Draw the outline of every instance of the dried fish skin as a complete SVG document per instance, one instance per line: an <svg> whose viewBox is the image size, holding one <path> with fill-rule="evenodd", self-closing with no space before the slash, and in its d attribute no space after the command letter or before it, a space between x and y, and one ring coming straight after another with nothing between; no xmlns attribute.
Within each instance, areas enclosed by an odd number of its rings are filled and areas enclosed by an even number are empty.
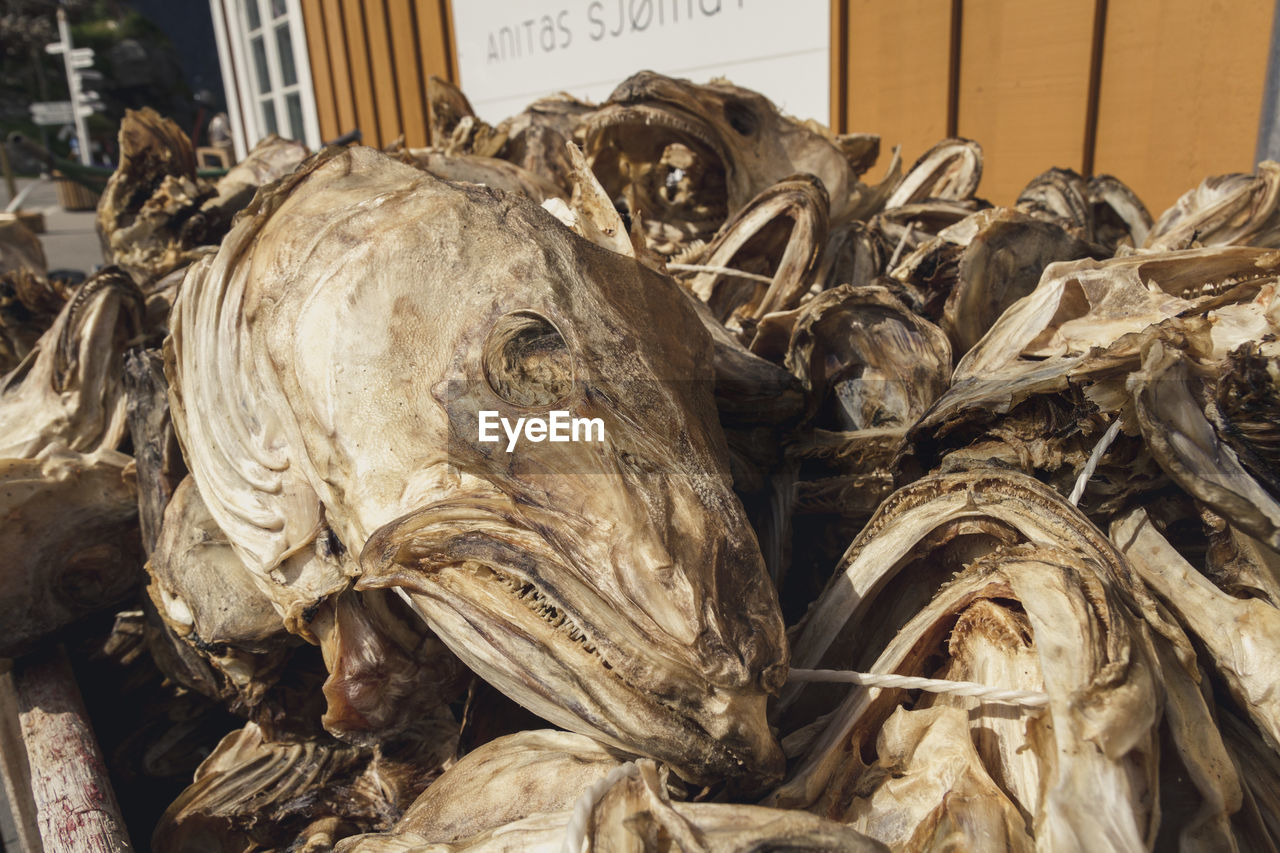
<svg viewBox="0 0 1280 853"><path fill-rule="evenodd" d="M946 301L941 325L950 338L955 352L966 353L982 338L1008 307L1037 288L1046 269L1053 263L1077 260L1091 255L1090 246L1059 225L1018 212L1005 210L997 212L986 220L962 252L958 266L956 284Z"/></svg>
<svg viewBox="0 0 1280 853"><path fill-rule="evenodd" d="M703 254L703 264L766 276L772 280L767 284L716 271L699 272L687 283L690 290L710 306L713 316L732 330L749 328L767 314L795 308L812 286L828 231L828 198L821 182L809 175L792 175L765 189L724 225Z"/></svg>
<svg viewBox="0 0 1280 853"><path fill-rule="evenodd" d="M393 829L396 833L412 832L429 841L452 843L477 836L533 814L571 810L581 793L633 758L579 734L549 730L532 730L509 735L490 742L467 754L435 780L411 805Z"/></svg>
<svg viewBox="0 0 1280 853"><path fill-rule="evenodd" d="M8 373L26 356L57 315L67 297L65 285L59 281L50 281L47 277L47 264L42 244L37 236L19 221L0 223L0 373Z"/></svg>
<svg viewBox="0 0 1280 853"><path fill-rule="evenodd" d="M15 219L11 221L0 222L0 276L24 270L41 277L46 276L48 268L43 246L37 235L25 226L21 221Z"/></svg>
<svg viewBox="0 0 1280 853"><path fill-rule="evenodd" d="M513 163L498 158L467 154L451 154L437 149L428 148L424 149L407 149L402 159L440 178L452 181L461 181L495 188L503 191L520 193L539 203L551 198L567 198L566 191L543 175L531 172Z"/></svg>
<svg viewBox="0 0 1280 853"><path fill-rule="evenodd" d="M141 331L141 295L130 277L116 267L107 267L82 284L20 365L2 378L0 398L0 458L32 458L46 447L58 445L75 452L92 453L99 449L116 449L126 432L125 410L126 404L122 380L124 348Z"/></svg>
<svg viewBox="0 0 1280 853"><path fill-rule="evenodd" d="M922 416L947 387L951 368L951 347L940 329L912 312L884 287L874 285L860 288L844 286L825 291L806 304L795 321L785 362L808 391L810 419L829 409L835 417L819 418L818 425L850 431L893 428L904 429Z"/></svg>
<svg viewBox="0 0 1280 853"><path fill-rule="evenodd" d="M262 198L212 257L189 272L176 307L166 354L175 423L204 500L250 570L267 577L319 535L320 519L361 563L360 588L402 588L443 641L486 680L556 724L674 764L694 778L776 777L782 756L764 722L764 702L784 678L786 654L781 618L755 537L729 484L726 450L713 403L710 340L679 287L629 258L592 246L526 199L433 178L366 148L320 155ZM546 403L603 419L606 443L532 444L511 455L479 440L478 410L526 414ZM536 336L546 372L529 375L521 358L502 354ZM371 329L366 318L394 316L397 323ZM196 417L197 412L229 413L229 419ZM359 334L334 336L334 328L360 328ZM254 412L254 422L235 421L237 412Z"/></svg>
<svg viewBox="0 0 1280 853"><path fill-rule="evenodd" d="M201 206L215 194L212 187L197 177L194 150L188 137L170 120L163 117L150 108L127 110L118 135L120 162L98 201L97 226L106 259L127 271L145 289L155 280L192 260L192 251L205 242L204 218L197 215Z"/></svg>
<svg viewBox="0 0 1280 853"><path fill-rule="evenodd" d="M1236 597L1223 592L1186 561L1153 526L1145 512L1139 509L1113 524L1111 535L1147 584L1206 647L1214 665L1223 676L1238 702L1263 732L1274 749L1280 742L1280 697L1275 689L1280 668L1277 639L1280 635L1280 610L1262 599Z"/></svg>
<svg viewBox="0 0 1280 853"><path fill-rule="evenodd" d="M891 640L869 671L916 675L944 641L950 620L979 600L1015 601L1027 617L1049 706L1030 717L1027 732L1043 777L1030 818L1036 844L1050 850L1148 849L1160 820L1156 800L1159 760L1157 732L1160 710L1158 671L1147 624L1127 603L1123 589L1104 562L1043 543L996 550L977 560L949 584ZM813 808L824 814L840 808L865 772L860 756L897 704L897 692L857 688L833 714L786 783L767 798L766 803ZM996 802L982 810L1004 809L1004 825L1018 827L1017 811Z"/></svg>
<svg viewBox="0 0 1280 853"><path fill-rule="evenodd" d="M688 853L746 853L769 850L885 852L888 848L847 826L805 812L723 803L687 803L671 799L667 771L642 758L601 793L575 838L583 837L584 849L629 851L678 850ZM431 843L430 836L415 832L360 836L340 843L335 853L473 853L505 851L560 851L570 837L568 828L576 822L574 811L541 812L453 843Z"/></svg>
<svg viewBox="0 0 1280 853"><path fill-rule="evenodd" d="M649 225L650 246L668 256L692 240L709 238L721 225L767 187L800 171L818 177L831 201L833 219L866 218L880 206L873 193L858 183L848 160L831 139L780 113L772 103L757 93L720 81L701 86L645 70L622 82L602 107L588 118L584 148L594 171L611 197L625 199L629 211L640 211Z"/></svg>
<svg viewBox="0 0 1280 853"><path fill-rule="evenodd" d="M855 798L840 820L897 851L964 849L978 843L993 850L1034 851L1035 841L1021 814L989 776L969 736L968 713L950 706L910 711L900 707L886 720L877 737L877 760L858 785L872 790Z"/></svg>
<svg viewBox="0 0 1280 853"><path fill-rule="evenodd" d="M1141 370L1131 374L1126 385L1132 397L1137 421L1151 454L1170 477L1187 492L1208 505L1233 524L1275 550L1280 550L1280 501L1242 467L1238 456L1218 435L1205 414L1200 392L1204 381L1195 375L1200 372L1180 350L1156 338L1144 348Z"/></svg>
<svg viewBox="0 0 1280 853"><path fill-rule="evenodd" d="M917 430L933 429L968 415L1004 414L1033 395L1066 390L1069 383L1094 374L1127 373L1138 365L1141 350L1140 333L1172 318L1217 308L1220 313L1240 301L1265 295L1275 281L1280 254L1243 246L1128 256L1100 262L1089 259L1049 265L1034 291L1011 305L957 365L949 390L920 421Z"/></svg>
<svg viewBox="0 0 1280 853"><path fill-rule="evenodd" d="M894 492L849 547L821 598L816 602L797 631L792 646L792 665L808 669L819 665L832 648L857 648L858 623L890 578L904 567L919 542L928 545L930 536L956 522L981 523L988 532L969 541L969 560L997 546L1031 541L1076 550L1105 566L1104 579L1123 589L1130 599L1145 606L1150 600L1131 569L1101 531L1057 493L1026 474L994 468L976 469L926 476ZM793 687L783 693L781 701L785 706L799 691Z"/></svg>
<svg viewBox="0 0 1280 853"><path fill-rule="evenodd" d="M0 655L17 656L53 631L89 613L117 604L135 591L141 580L141 547L137 532L137 499L134 485L124 472L131 459L107 447L88 454L75 453L57 444L46 447L31 458L0 458L0 510L6 522L0 526L0 544L8 555L0 588L0 620L5 626Z"/></svg>
<svg viewBox="0 0 1280 853"><path fill-rule="evenodd" d="M933 200L959 201L972 198L981 179L983 158L981 146L975 141L961 138L944 139L920 156L898 183L884 203L886 209Z"/></svg>
<svg viewBox="0 0 1280 853"><path fill-rule="evenodd" d="M152 837L152 848L163 853L194 850L226 851L297 848L326 849L345 836L389 828L409 802L438 774L441 766L452 754L457 734L455 722L438 718L422 720L411 736L384 745L381 753L322 737L274 741L254 722L227 735L196 772L194 781L163 813Z"/></svg>
<svg viewBox="0 0 1280 853"><path fill-rule="evenodd" d="M249 152L245 159L232 166L214 185L216 195L201 206L201 213L209 219L209 230L220 235L226 231L234 214L247 207L259 187L281 178L290 173L311 154L304 144L282 138L273 133L262 138Z"/></svg>
<svg viewBox="0 0 1280 853"><path fill-rule="evenodd" d="M1183 249L1193 246L1251 246L1271 248L1280 247L1280 165L1272 161L1258 163L1255 174L1232 174L1207 178L1197 187L1187 192L1154 223L1142 248L1158 251Z"/></svg>

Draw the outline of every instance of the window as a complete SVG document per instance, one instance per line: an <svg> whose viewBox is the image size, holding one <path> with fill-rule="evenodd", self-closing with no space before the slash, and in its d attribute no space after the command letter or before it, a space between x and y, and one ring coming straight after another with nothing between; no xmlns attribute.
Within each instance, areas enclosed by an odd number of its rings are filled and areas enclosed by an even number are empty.
<svg viewBox="0 0 1280 853"><path fill-rule="evenodd" d="M252 102L256 110L256 124L261 136L273 132L287 138L308 141L308 136L298 66L306 57L298 57L294 49L293 26L297 23L295 11L292 15L289 0L238 0L243 16L244 35L249 48L253 85L247 87L252 93Z"/></svg>

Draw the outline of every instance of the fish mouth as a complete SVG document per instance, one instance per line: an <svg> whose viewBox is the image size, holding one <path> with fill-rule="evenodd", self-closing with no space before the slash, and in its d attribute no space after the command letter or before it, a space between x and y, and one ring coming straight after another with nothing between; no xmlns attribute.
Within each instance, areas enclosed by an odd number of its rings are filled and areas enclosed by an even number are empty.
<svg viewBox="0 0 1280 853"><path fill-rule="evenodd" d="M710 238L729 215L728 171L730 159L713 125L675 101L652 97L641 102L608 104L593 116L587 126L585 147L591 167L608 195L629 214L639 213L643 217L652 247L669 256L691 241Z"/></svg>
<svg viewBox="0 0 1280 853"><path fill-rule="evenodd" d="M664 762L688 782L704 785L726 780L743 792L760 792L780 779L785 765L782 753L765 720L766 693L752 685L728 687L714 685L688 660L679 660L649 639L620 612L567 568L564 559L536 532L506 518L476 516L474 503L464 509L454 501L417 510L375 531L360 556L364 573L356 588L395 588L462 661L506 695L555 725ZM473 522L458 523L465 513ZM559 587L551 578L567 580Z"/></svg>

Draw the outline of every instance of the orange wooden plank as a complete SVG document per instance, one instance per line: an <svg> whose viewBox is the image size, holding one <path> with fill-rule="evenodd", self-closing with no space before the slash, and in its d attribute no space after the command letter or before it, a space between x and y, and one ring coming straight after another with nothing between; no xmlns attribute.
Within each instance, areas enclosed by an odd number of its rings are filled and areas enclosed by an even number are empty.
<svg viewBox="0 0 1280 853"><path fill-rule="evenodd" d="M984 148L984 173L978 193L997 204L1012 204L1023 187L1034 177L1052 166L1082 169L1094 0L1060 0L1054 3L1029 3L1024 0L966 0L963 9L963 29L960 57L958 134L978 141Z"/></svg>
<svg viewBox="0 0 1280 853"><path fill-rule="evenodd" d="M901 145L905 166L945 136L948 83L949 0L905 0L891 4L878 0L851 0L848 13L847 131L881 134L882 165L894 145Z"/></svg>
<svg viewBox="0 0 1280 853"><path fill-rule="evenodd" d="M1252 170L1267 64L1274 0L1146 0L1140 3L1110 3L1103 59L1094 172L1114 174L1134 189L1155 217L1208 175Z"/></svg>
<svg viewBox="0 0 1280 853"><path fill-rule="evenodd" d="M366 25L374 94L379 125L379 133L384 145L394 141L402 132L394 60L388 28L388 16L383 0L363 0L364 18Z"/></svg>
<svg viewBox="0 0 1280 853"><path fill-rule="evenodd" d="M334 90L336 108L340 134L344 134L356 128L358 122L355 106L355 99L352 87L350 65L347 52L345 31L341 11L340 0L322 0L323 18Z"/></svg>
<svg viewBox="0 0 1280 853"><path fill-rule="evenodd" d="M320 0L302 0L301 5L321 139L330 139L340 135L336 97L332 73L332 65L327 44L323 7Z"/></svg>
<svg viewBox="0 0 1280 853"><path fill-rule="evenodd" d="M426 146L428 139L425 104L425 90L418 58L418 51L413 10L409 0L388 0L387 8L390 28L400 117L407 147Z"/></svg>
<svg viewBox="0 0 1280 853"><path fill-rule="evenodd" d="M354 99L357 122L363 134L363 144L380 147L384 144L381 136L370 62L370 54L367 40L368 36L360 3L348 0L341 3L343 23L345 30L349 72Z"/></svg>

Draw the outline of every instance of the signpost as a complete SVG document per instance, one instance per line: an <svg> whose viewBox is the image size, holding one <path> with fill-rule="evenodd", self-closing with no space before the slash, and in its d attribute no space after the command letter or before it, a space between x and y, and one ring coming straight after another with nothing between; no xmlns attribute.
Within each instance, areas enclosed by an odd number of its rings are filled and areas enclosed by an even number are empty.
<svg viewBox="0 0 1280 853"><path fill-rule="evenodd" d="M91 68L95 55L91 48L74 49L65 10L59 7L57 14L60 41L46 45L46 52L53 54L62 54L71 98L68 102L51 102L41 105L32 105L33 119L36 115L36 106L60 106L64 103L69 105L71 110L70 123L74 124L77 138L79 159L85 165L91 165L91 152L85 119L94 112L95 106L100 106L100 100L96 92L82 92L82 69ZM49 124L69 123L49 121ZM37 117L36 124L42 124ZM57 111L50 110L51 116Z"/></svg>
<svg viewBox="0 0 1280 853"><path fill-rule="evenodd" d="M33 122L38 125L49 126L56 126L74 123L74 111L71 101L54 101L52 102L35 102L30 105L30 110Z"/></svg>

